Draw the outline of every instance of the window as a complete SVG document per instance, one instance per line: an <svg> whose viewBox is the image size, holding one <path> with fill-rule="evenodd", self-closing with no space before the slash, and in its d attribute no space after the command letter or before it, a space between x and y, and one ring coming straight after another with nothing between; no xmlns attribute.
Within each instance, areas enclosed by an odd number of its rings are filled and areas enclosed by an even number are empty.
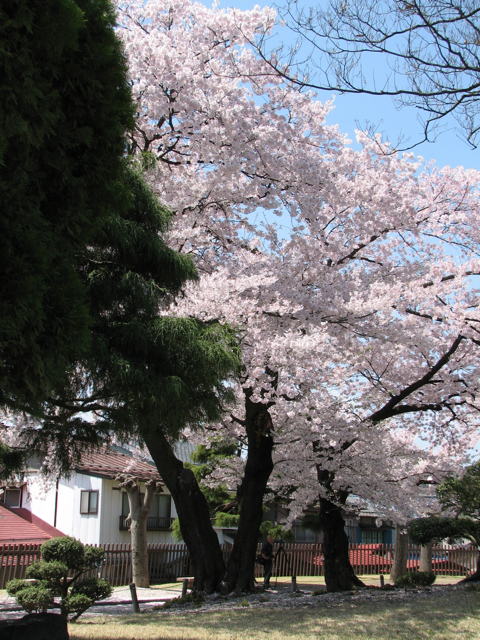
<svg viewBox="0 0 480 640"><path fill-rule="evenodd" d="M80 510L80 514L98 514L98 491L81 491Z"/></svg>
<svg viewBox="0 0 480 640"><path fill-rule="evenodd" d="M128 516L130 512L130 509L128 497L128 493L126 492L122 492L122 516ZM143 505L144 497L144 493L140 493L141 504Z"/></svg>
<svg viewBox="0 0 480 640"><path fill-rule="evenodd" d="M349 541L349 543L353 543L356 542L356 523L354 519L349 518L345 520L345 524L344 529Z"/></svg>
<svg viewBox="0 0 480 640"><path fill-rule="evenodd" d="M361 544L383 544L383 530L379 529L374 530L366 529L362 529L361 534Z"/></svg>
<svg viewBox="0 0 480 640"><path fill-rule="evenodd" d="M154 494L150 506L149 513L147 519L147 530L162 530L169 529L171 524L171 496L163 494ZM120 530L125 530L128 528L126 524L126 517L130 512L127 492L122 492L122 514L120 517ZM140 493L140 497L143 505L144 493Z"/></svg>
<svg viewBox="0 0 480 640"><path fill-rule="evenodd" d="M159 518L170 518L171 510L171 496L163 494L155 494L150 507L149 516Z"/></svg>
<svg viewBox="0 0 480 640"><path fill-rule="evenodd" d="M17 508L21 507L21 493L22 495L21 489L17 488L12 489L4 489L4 495L3 500L5 504L10 507Z"/></svg>
<svg viewBox="0 0 480 640"><path fill-rule="evenodd" d="M315 543L315 534L312 530L304 528L301 526L294 526L293 530L295 538L295 542L302 543Z"/></svg>

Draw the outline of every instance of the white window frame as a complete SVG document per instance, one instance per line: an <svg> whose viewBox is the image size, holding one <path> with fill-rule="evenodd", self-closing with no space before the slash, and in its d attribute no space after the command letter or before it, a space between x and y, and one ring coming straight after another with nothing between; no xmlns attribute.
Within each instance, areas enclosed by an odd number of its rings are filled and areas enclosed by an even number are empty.
<svg viewBox="0 0 480 640"><path fill-rule="evenodd" d="M5 505L11 508L20 508L22 503L22 489L17 487L14 487L10 488L5 488L4 490L3 501ZM10 493L15 493L13 492L17 493L18 491L18 504L8 504L7 499L7 494Z"/></svg>
<svg viewBox="0 0 480 640"><path fill-rule="evenodd" d="M80 515L98 515L99 494L99 490L81 490L80 497ZM92 495L96 493L96 500L92 501ZM86 499L86 505L84 504L85 500L83 496L85 495L86 493L88 496ZM92 502L94 502L95 507L92 506Z"/></svg>

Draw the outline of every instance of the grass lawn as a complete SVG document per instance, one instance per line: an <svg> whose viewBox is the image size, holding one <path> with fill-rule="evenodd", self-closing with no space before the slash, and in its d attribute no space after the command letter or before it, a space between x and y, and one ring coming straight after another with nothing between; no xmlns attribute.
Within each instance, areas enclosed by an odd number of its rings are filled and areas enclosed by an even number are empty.
<svg viewBox="0 0 480 640"><path fill-rule="evenodd" d="M87 619L69 627L71 640L89 639L102 640L238 640L324 640L426 640L430 639L441 640L480 640L480 591L472 589L430 599L419 599L407 602L357 603L348 601L329 609L322 607L319 595L319 606L286 610L276 609L250 609L215 612L196 612L171 615L161 612L156 612L112 618Z"/></svg>

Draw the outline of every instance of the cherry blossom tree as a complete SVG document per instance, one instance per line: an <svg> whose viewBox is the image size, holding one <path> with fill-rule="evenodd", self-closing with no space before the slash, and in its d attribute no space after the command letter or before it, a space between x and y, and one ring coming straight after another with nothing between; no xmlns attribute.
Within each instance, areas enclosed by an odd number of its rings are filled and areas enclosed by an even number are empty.
<svg viewBox="0 0 480 640"><path fill-rule="evenodd" d="M350 491L385 505L413 503L418 484L444 472L446 454L458 460L477 434L477 314L478 230L471 222L478 211L478 172L459 169L423 167L421 159L389 153L379 141L357 134L364 150L355 153L337 128L324 125L330 107L286 82L248 48L257 31L266 32L276 19L271 9L249 11L210 9L194 2L156 2L123 4L119 16L139 115L130 151L144 157L151 186L175 213L170 242L178 251L192 255L203 278L172 311L208 320L219 318L238 326L245 370L237 392L239 402L228 424L210 425L244 439L249 448L245 463L235 461L241 509L239 528L225 580L229 587L252 588L253 560L265 489L276 462L278 483L293 489L303 507L316 493L328 516L323 527L334 539L344 524L333 516ZM150 440L148 446L168 487L165 448ZM331 588L348 588L352 578L343 559L346 577ZM429 443L427 450L412 445L416 436ZM170 456L170 464L179 466L172 479L185 472Z"/></svg>
<svg viewBox="0 0 480 640"><path fill-rule="evenodd" d="M177 506L182 534L193 556L196 589L252 589L256 545L267 483L290 498L292 516L317 498L325 537L325 565L329 590L349 588L355 580L349 561L339 508L352 492L402 519L415 508L419 491L452 470L475 439L478 428L478 254L478 172L422 165L421 159L387 152L381 142L357 133L364 149L354 152L337 128L324 124L330 105L286 82L249 47L257 31L266 32L276 19L273 10L222 10L187 1L136 1L120 5L118 18L139 117L128 149L143 163L150 186L174 213L167 239L171 247L192 258L202 278L162 313L210 323L214 319L237 327L243 362L242 378L234 390L237 400L228 418L212 424L204 420L205 433L230 435L244 442L249 455L230 461L224 471L237 491L240 507L239 528L226 570L207 506L192 472L177 459L164 425L146 418L135 433L146 444Z"/></svg>

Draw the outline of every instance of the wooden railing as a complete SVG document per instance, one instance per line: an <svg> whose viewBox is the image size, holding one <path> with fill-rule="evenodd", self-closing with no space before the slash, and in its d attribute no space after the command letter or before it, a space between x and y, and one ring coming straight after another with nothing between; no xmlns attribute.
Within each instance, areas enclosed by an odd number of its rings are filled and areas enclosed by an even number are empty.
<svg viewBox="0 0 480 640"><path fill-rule="evenodd" d="M40 550L41 544L7 544L5 545L0 545L0 589L4 589L7 582L16 578L21 579L25 578L26 568L35 561L40 559Z"/></svg>
<svg viewBox="0 0 480 640"><path fill-rule="evenodd" d="M173 582L177 577L193 575L189 552L184 544L149 544L148 549L150 579L152 583ZM276 573L280 576L323 576L322 544L306 544L290 543L284 545L284 552L278 554L276 562ZM394 549L393 545L367 544L351 544L349 547L350 559L356 575L381 574L389 574L392 565ZM432 569L438 575L465 576L475 572L478 553L476 547L462 547L452 548L441 546L434 546L432 552ZM40 558L40 544L0 545L0 589L5 588L6 582L15 578L24 578L26 569L31 563ZM93 573L110 581L113 586L128 585L132 578L131 565L131 544L106 544L104 563ZM420 547L410 545L407 571L419 570ZM224 543L222 550L224 561L228 560L232 546ZM255 564L255 574L258 578L263 575L263 567ZM278 551L279 545L274 545L274 552ZM257 553L261 550L260 544Z"/></svg>

